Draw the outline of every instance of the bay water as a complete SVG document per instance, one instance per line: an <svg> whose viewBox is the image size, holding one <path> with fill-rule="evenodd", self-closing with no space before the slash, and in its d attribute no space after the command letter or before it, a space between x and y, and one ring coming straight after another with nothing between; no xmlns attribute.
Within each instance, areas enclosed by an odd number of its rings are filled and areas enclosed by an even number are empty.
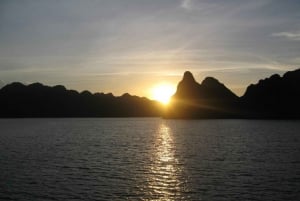
<svg viewBox="0 0 300 201"><path fill-rule="evenodd" d="M0 199L5 200L158 200L295 200L300 200L300 121L286 120L169 120L158 118L69 118L54 119L0 119Z"/></svg>

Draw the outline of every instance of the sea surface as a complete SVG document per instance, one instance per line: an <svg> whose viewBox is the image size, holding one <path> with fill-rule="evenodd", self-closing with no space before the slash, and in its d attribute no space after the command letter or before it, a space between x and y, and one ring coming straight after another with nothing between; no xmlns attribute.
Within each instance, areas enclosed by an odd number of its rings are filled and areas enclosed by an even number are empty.
<svg viewBox="0 0 300 201"><path fill-rule="evenodd" d="M0 119L0 200L44 200L171 200L205 200L209 201L236 200L240 201L249 200L273 201L278 200L300 200L300 121L282 120L168 120L157 118L114 118L108 119L94 118L78 119Z"/></svg>

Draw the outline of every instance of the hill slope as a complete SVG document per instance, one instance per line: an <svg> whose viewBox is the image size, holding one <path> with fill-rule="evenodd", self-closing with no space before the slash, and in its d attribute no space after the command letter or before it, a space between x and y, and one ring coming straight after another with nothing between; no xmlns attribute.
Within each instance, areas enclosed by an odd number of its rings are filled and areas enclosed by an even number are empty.
<svg viewBox="0 0 300 201"><path fill-rule="evenodd" d="M242 97L238 97L223 84L214 78L210 77L205 78L201 84L197 83L191 72L185 72L183 78L178 84L176 93L172 97L170 104L164 112L161 104L155 101L127 94L127 93L117 98L111 94L97 93L93 94L88 91L79 92L72 90L68 90L63 86L57 86L51 87L36 83L27 86L20 83L14 83L4 86L0 91L0 117L4 118L7 117L143 117L162 116L166 118L281 118L279 119L291 118L300 119L300 69L288 72L281 76L275 75L260 81L256 84L251 84Z"/></svg>
<svg viewBox="0 0 300 201"><path fill-rule="evenodd" d="M251 84L247 89L245 93L242 97L238 97L225 86L216 79L211 77L205 78L201 84L197 83L190 72L185 72L183 79L179 83L176 92L172 98L171 103L164 115L167 118L284 118L300 118L300 69L288 72L281 77L276 74L270 77L260 81L256 84Z"/></svg>
<svg viewBox="0 0 300 201"><path fill-rule="evenodd" d="M63 86L57 86L51 87L36 83L26 86L20 83L14 83L7 85L0 90L0 117L134 117L161 116L161 105L157 102L135 96L132 96L128 94L118 97L116 97L111 94L97 93L93 94L88 91L79 92L72 90L68 90Z"/></svg>
<svg viewBox="0 0 300 201"><path fill-rule="evenodd" d="M247 89L245 93L241 98L241 102L246 109L247 107L247 114L251 117L276 118L300 118L300 69L296 70L285 73L282 77L276 74L268 78L261 80L256 84L251 84Z"/></svg>
<svg viewBox="0 0 300 201"><path fill-rule="evenodd" d="M238 103L238 97L232 92L224 85L214 78L210 77L205 78L201 84L197 83L191 73L187 71L184 74L182 81L179 82L176 92L172 98L170 106L166 112L164 117L171 118L230 118L235 114L235 110L234 106Z"/></svg>

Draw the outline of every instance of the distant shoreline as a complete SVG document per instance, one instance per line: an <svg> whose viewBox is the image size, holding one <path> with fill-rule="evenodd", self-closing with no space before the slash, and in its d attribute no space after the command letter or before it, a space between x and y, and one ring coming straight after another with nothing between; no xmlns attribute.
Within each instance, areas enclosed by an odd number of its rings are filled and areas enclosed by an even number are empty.
<svg viewBox="0 0 300 201"><path fill-rule="evenodd" d="M0 89L0 118L119 118L134 117L139 118L160 117L166 119L276 119L300 119L300 69L287 72L281 77L276 74L247 87L245 94L241 97L237 96L215 78L209 77L205 78L201 84L197 83L190 72L185 72L182 81L179 82L176 93L172 97L169 105L166 107L161 103L142 97L134 96L127 93L117 97L110 93L106 94L102 93L92 93L88 91L84 91L80 93L74 90L69 90L60 85L51 87L38 83L27 85L17 82L9 84Z"/></svg>

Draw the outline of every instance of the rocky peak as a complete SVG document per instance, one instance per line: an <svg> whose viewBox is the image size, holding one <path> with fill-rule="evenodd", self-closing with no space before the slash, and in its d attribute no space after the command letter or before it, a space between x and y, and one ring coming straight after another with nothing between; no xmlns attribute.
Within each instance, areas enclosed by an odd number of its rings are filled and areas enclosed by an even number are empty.
<svg viewBox="0 0 300 201"><path fill-rule="evenodd" d="M222 101L226 100L227 101L235 101L238 97L232 92L223 84L221 83L216 79L212 77L207 77L203 80L201 84L197 83L194 78L191 72L187 71L184 74L182 81L180 82L177 88L177 92L175 94L174 98L185 99L199 99L206 100L208 99L218 101L222 100Z"/></svg>
<svg viewBox="0 0 300 201"><path fill-rule="evenodd" d="M198 91L200 86L195 80L191 72L187 71L184 74L183 78L179 83L177 87L177 91L174 96L178 98L194 98L198 96Z"/></svg>
<svg viewBox="0 0 300 201"><path fill-rule="evenodd" d="M206 86L215 86L222 85L218 80L212 77L207 77L202 81L201 85Z"/></svg>
<svg viewBox="0 0 300 201"><path fill-rule="evenodd" d="M186 71L184 74L182 82L188 82L189 83L196 82L193 75L190 71Z"/></svg>

